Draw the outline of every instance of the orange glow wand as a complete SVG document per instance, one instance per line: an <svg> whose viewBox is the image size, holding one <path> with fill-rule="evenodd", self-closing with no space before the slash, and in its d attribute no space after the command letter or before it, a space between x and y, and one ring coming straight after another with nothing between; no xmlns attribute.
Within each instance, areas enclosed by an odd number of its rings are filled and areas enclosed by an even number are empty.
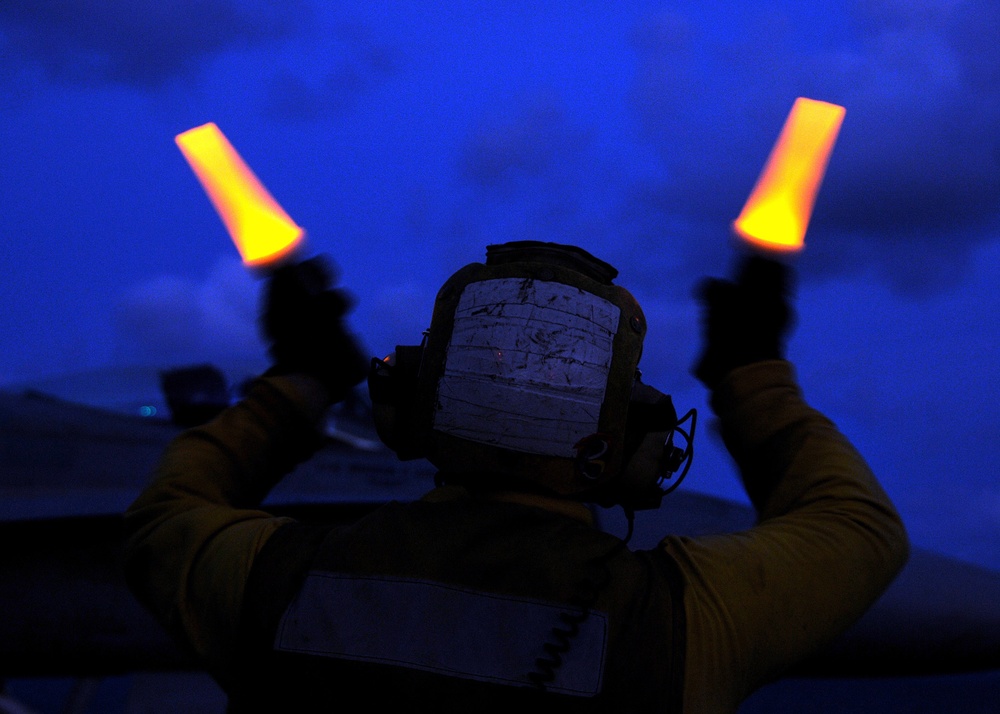
<svg viewBox="0 0 1000 714"><path fill-rule="evenodd" d="M799 97L795 102L757 182L733 227L738 236L752 245L776 252L796 252L801 250L815 200L846 111L842 106Z"/></svg>
<svg viewBox="0 0 1000 714"><path fill-rule="evenodd" d="M269 193L214 123L208 123L176 135L175 140L225 225L247 268L266 268L275 266L292 253L304 239L305 231L294 222Z"/></svg>

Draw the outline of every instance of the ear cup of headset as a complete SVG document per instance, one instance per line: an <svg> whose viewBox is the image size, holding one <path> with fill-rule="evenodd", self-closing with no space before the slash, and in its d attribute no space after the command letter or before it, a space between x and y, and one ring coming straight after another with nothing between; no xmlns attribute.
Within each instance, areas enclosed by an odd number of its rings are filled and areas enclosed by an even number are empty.
<svg viewBox="0 0 1000 714"><path fill-rule="evenodd" d="M629 404L629 410L625 436L626 465L615 483L615 497L622 505L637 510L658 507L662 494L659 484L661 477L670 470L670 466L683 460L683 452L672 446L672 434L677 423L677 416L670 396L636 379Z"/></svg>
<svg viewBox="0 0 1000 714"><path fill-rule="evenodd" d="M373 358L368 378L368 384L376 430L381 440L403 460L417 459L425 456L423 435L418 416L418 382L423 353L423 345L413 346L397 346L395 352L384 359Z"/></svg>

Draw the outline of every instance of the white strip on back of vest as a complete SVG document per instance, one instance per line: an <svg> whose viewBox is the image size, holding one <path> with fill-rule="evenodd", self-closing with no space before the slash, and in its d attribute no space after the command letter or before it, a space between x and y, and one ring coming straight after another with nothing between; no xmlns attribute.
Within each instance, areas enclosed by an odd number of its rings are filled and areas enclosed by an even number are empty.
<svg viewBox="0 0 1000 714"><path fill-rule="evenodd" d="M467 285L460 298L443 373L439 381L433 429L465 439L518 451L550 456L573 457L575 444L596 431L613 355L612 345L619 323L620 309L611 302L571 285L523 278L491 279Z"/></svg>
<svg viewBox="0 0 1000 714"><path fill-rule="evenodd" d="M539 669L536 660L545 656L544 645L553 641L553 628L567 628L560 615L574 609L567 606L520 597L478 591L449 584L389 576L359 575L312 571L283 616L275 636L275 650L410 668L459 678L520 687L533 686L528 674ZM552 679L546 686L549 691L576 696L594 696L602 690L608 642L607 614L599 611L588 611Z"/></svg>

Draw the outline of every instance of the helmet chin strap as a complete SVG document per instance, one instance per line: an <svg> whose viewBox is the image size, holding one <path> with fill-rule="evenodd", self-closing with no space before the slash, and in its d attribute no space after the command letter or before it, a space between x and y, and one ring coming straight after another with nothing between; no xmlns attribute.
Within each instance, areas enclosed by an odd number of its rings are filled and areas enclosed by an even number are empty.
<svg viewBox="0 0 1000 714"><path fill-rule="evenodd" d="M694 451L694 440L697 422L697 412L696 408L691 408L675 425L670 433L664 446L663 471L657 483L663 492L664 496L676 490L689 472L693 461ZM686 442L683 449L674 445L674 437L677 433L683 436ZM682 469L680 474L674 482L668 487L664 488L664 482L672 478L679 469ZM690 420L690 429L685 429L683 425Z"/></svg>
<svg viewBox="0 0 1000 714"><path fill-rule="evenodd" d="M661 462L661 473L657 480L657 485L661 490L663 497L677 489L690 470L693 460L693 445L697 422L697 412L696 408L691 408L681 419L677 421L670 432L664 445L664 452ZM634 531L635 508L626 502L621 504L627 523L627 532L623 540L624 544L629 544ZM686 441L684 449L675 446L673 441L676 434L682 435ZM680 474L674 482L668 487L664 488L664 482L672 478L678 469L682 469ZM690 428L686 429L683 425L690 420Z"/></svg>
<svg viewBox="0 0 1000 714"><path fill-rule="evenodd" d="M663 496L675 490L687 475L693 461L693 442L696 429L697 410L691 409L679 420L670 396L641 381L641 373L637 370L630 403L626 431L626 444L627 466L621 482L623 487L621 505L636 510L658 507ZM676 445L675 440L678 434L684 438L680 446Z"/></svg>

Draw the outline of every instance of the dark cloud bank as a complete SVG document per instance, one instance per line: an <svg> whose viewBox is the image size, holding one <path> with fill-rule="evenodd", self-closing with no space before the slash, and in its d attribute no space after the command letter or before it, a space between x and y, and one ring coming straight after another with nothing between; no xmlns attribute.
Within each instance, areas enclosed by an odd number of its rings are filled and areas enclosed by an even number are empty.
<svg viewBox="0 0 1000 714"><path fill-rule="evenodd" d="M86 84L121 84L142 88L156 88L176 77L191 74L206 57L223 50L246 48L288 37L309 18L306 0L283 0L279 3L233 0L101 0L5 0L0 6L0 39L5 57L40 66L52 80Z"/></svg>
<svg viewBox="0 0 1000 714"><path fill-rule="evenodd" d="M779 23L753 29L754 43L716 46L690 18L674 13L652 15L634 28L628 49L635 57L635 72L628 100L645 144L658 157L660 171L638 179L628 160L599 150L593 128L579 121L555 90L539 90L501 116L486 118L467 133L454 170L464 192L446 197L421 194L420 231L433 236L441 251L463 256L453 266L467 261L467 246L530 238L580 244L619 266L625 283L668 297L688 297L693 281L703 274L724 272L732 253L724 228L739 210L795 96L801 94L846 104L848 115L817 208L802 268L806 279L872 269L903 293L926 293L954 285L964 277L967 258L979 243L997 236L1000 219L1000 57L1000 6L990 1L910 3L874 0L854 4L859 36L850 45L806 53L791 46L792 29ZM142 0L0 2L0 39L8 56L39 65L55 80L154 87L193 70L206 57L229 48L253 47L291 36L310 18L306 0L280 3L183 0L169 4ZM328 41L338 47L315 85L290 71L279 75L270 91L270 112L280 120L322 119L344 110L348 101L401 72L400 55L370 30L350 23L339 25ZM162 322L154 317L167 308L147 296L133 294L117 319L135 333ZM186 335L161 334L151 327L143 341L148 352L189 349ZM254 346L250 337L241 334L231 342Z"/></svg>
<svg viewBox="0 0 1000 714"><path fill-rule="evenodd" d="M991 0L903 2L899 0L857 0L850 5L856 37L844 45L805 50L795 44L797 29L776 10L744 29L747 40L718 44L690 18L677 12L657 13L636 25L630 41L636 62L629 102L645 141L661 160L662 177L637 180L613 157L597 156L587 127L577 125L555 95L529 98L519 115L484 122L470 133L457 168L477 198L439 210L454 213L446 222L456 237L490 239L515 235L614 245L625 239L636 256L660 246L673 245L674 284L724 263L731 247L719 231L739 210L795 96L805 95L845 104L849 110L812 223L810 248L801 262L806 276L837 275L871 266L902 292L927 293L960 281L971 249L1000 233L1000 63L1000 6ZM8 57L39 66L54 80L94 84L115 83L151 89L190 72L213 53L271 43L308 29L311 10L306 0L279 3L188 0L166 3L143 0L17 0L0 3L0 40ZM312 79L279 65L268 89L268 112L279 121L306 121L333 117L401 70L401 54L363 26L341 22L321 44L326 70Z"/></svg>
<svg viewBox="0 0 1000 714"><path fill-rule="evenodd" d="M335 118L355 106L357 98L371 92L399 73L403 64L403 54L394 46L381 40L371 29L361 24L346 21L337 23L329 33L319 39L314 65L324 68L317 80L306 78L287 68L279 69L269 82L267 89L267 112L273 119L288 123L298 123Z"/></svg>
<svg viewBox="0 0 1000 714"><path fill-rule="evenodd" d="M680 211L695 225L717 226L741 206L796 94L841 103L849 109L814 215L811 234L816 239L802 259L806 274L837 274L871 265L902 292L921 293L952 285L963 275L969 252L979 243L997 237L1000 226L1000 118L1000 44L994 42L1000 27L1000 5L983 0L965 3L856 2L855 19L862 32L853 45L806 55L791 48L791 37L778 32L768 37L775 56L762 57L757 45L710 48L709 70L692 65L693 28L682 18L665 14L637 29L633 43L640 63L632 98L640 122L671 175L669 180L645 193L648 211Z"/></svg>
<svg viewBox="0 0 1000 714"><path fill-rule="evenodd" d="M588 127L578 126L567 107L552 93L522 100L520 113L482 123L466 137L457 170L477 198L454 208L461 241L536 237L610 247L642 284L688 291L692 277L725 269L733 250L724 230L747 196L796 95L843 103L849 110L811 224L809 249L799 261L806 280L872 271L902 294L921 295L951 288L964 278L973 250L1000 235L1000 42L1000 6L984 0L964 3L871 1L854 3L853 23L860 32L850 43L807 52L794 46L795 28L769 17L746 29L747 43L718 45L686 16L671 12L654 15L634 28L630 46L638 61L628 100L644 141L660 157L661 175L639 179L630 174L628 163L598 153ZM655 270L643 256L659 255Z"/></svg>
<svg viewBox="0 0 1000 714"><path fill-rule="evenodd" d="M463 145L458 170L480 199L458 209L466 237L540 237L610 247L641 283L686 293L694 276L721 270L733 252L725 231L751 189L796 95L841 103L849 110L812 221L809 248L798 262L806 280L873 272L901 294L920 296L954 288L966 275L972 253L1000 235L1000 43L1000 5L990 0L950 1L858 0L849 5L851 34L814 47L801 45L802 29L778 10L763 12L733 33L738 39L722 44L692 18L675 11L657 13L636 24L629 39L636 66L627 100L644 144L660 159L660 175L637 178L628 159L601 154L589 126L580 126L568 105L552 94L522 100L521 112L476 126ZM505 202L508 210L484 210L492 202Z"/></svg>

